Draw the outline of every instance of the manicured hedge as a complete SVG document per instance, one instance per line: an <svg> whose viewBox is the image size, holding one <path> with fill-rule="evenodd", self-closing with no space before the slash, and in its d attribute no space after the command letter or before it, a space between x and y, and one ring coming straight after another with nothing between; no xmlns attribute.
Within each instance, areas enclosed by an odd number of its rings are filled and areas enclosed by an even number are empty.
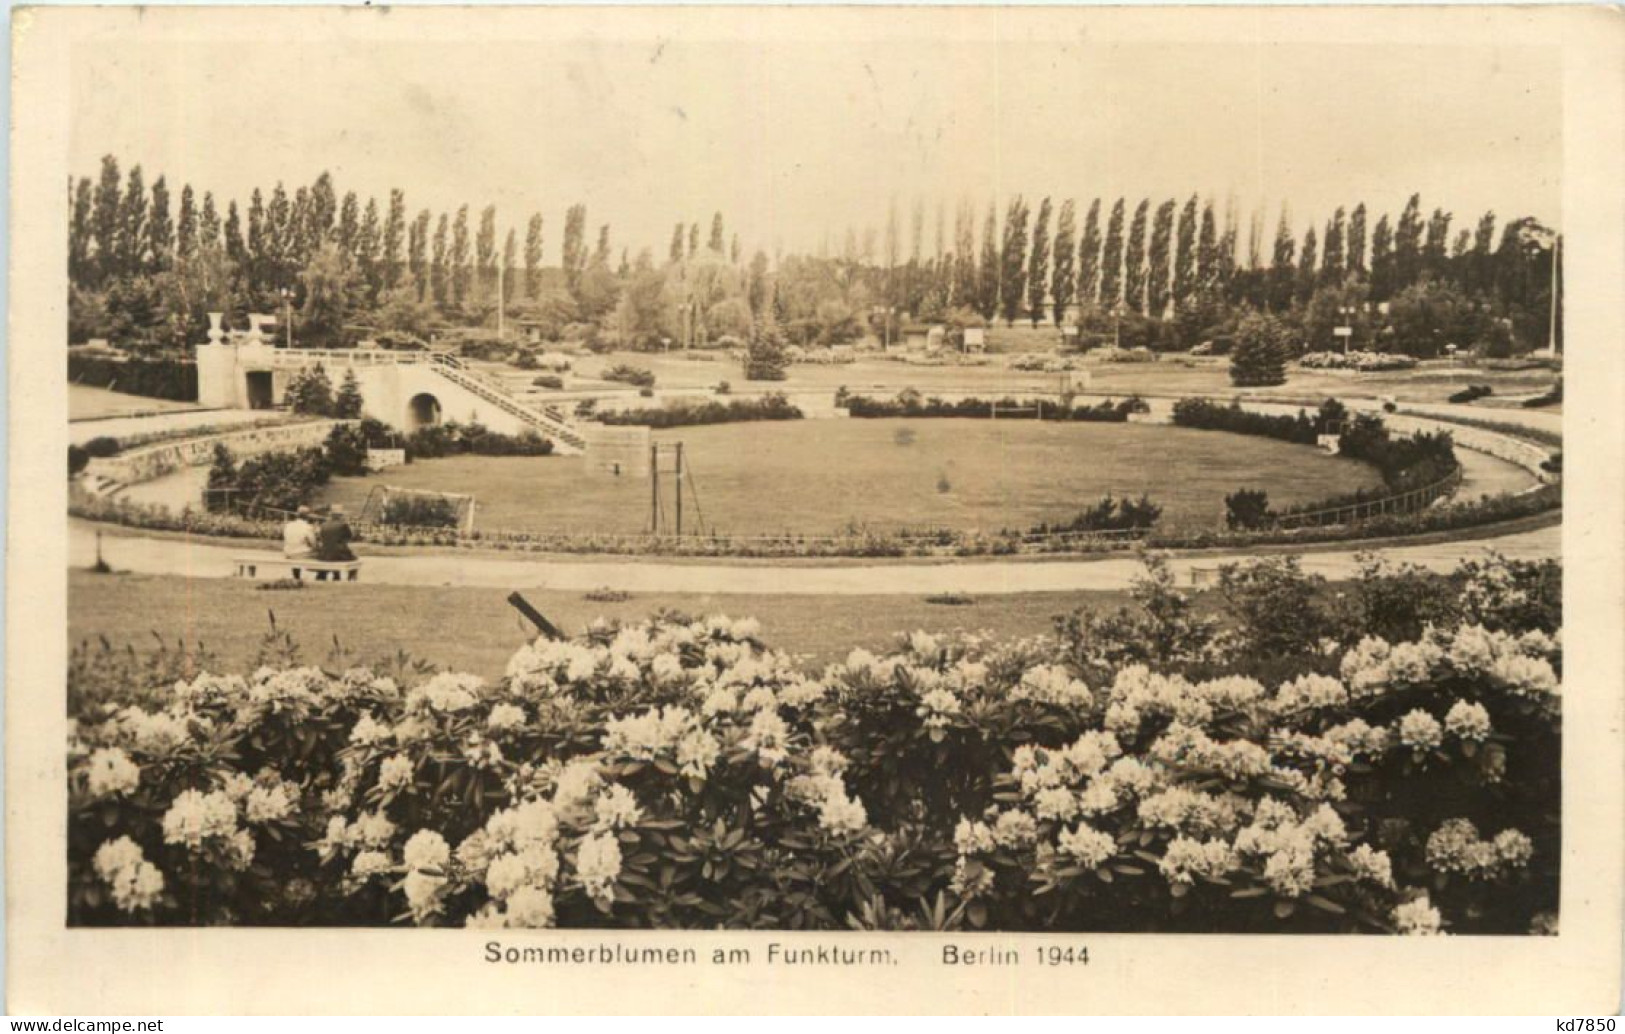
<svg viewBox="0 0 1625 1034"><path fill-rule="evenodd" d="M675 402L659 408L648 408L598 413L596 419L603 424L615 426L643 426L660 428L741 422L799 420L805 415L782 394L772 393L757 399L736 399L728 401Z"/></svg>
<svg viewBox="0 0 1625 1034"><path fill-rule="evenodd" d="M184 402L198 401L198 378L196 362L171 359L131 359L119 360L103 357L70 355L68 359L68 376L71 383L111 389L126 394Z"/></svg>
<svg viewBox="0 0 1625 1034"><path fill-rule="evenodd" d="M972 397L954 400L923 396L909 389L892 399L876 399L860 395L838 394L837 405L844 405L852 418L995 418L1000 411L1008 415L1020 410L1025 418L1030 418L1034 406L1042 406L1037 418L1048 421L1109 422L1126 422L1131 414L1147 411L1147 404L1137 396L1119 401L1108 400L1092 405L1078 405L1048 400L1017 399L1009 397L995 400Z"/></svg>

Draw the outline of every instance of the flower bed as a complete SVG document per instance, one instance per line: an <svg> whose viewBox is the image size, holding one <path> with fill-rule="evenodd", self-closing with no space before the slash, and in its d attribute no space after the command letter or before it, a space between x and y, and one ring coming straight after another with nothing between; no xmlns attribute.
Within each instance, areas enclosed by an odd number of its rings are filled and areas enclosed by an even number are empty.
<svg viewBox="0 0 1625 1034"><path fill-rule="evenodd" d="M76 663L70 668L69 901L70 923L833 929L936 929L1468 933L1554 932L1558 885L1561 644L1548 611L1527 605L1548 571L1500 562L1472 566L1431 594L1452 608L1410 640L1388 642L1359 620L1337 622L1340 637L1306 650L1258 615L1273 587L1304 584L1285 568L1226 574L1239 624L1216 631L1155 573L1140 589L1141 612L1063 623L1058 637L1006 643L913 634L885 657L856 649L844 662L811 674L763 644L756 622L672 617L521 647L496 685L465 675L267 665L240 677ZM1385 573L1368 580L1412 593L1411 575Z"/></svg>
<svg viewBox="0 0 1625 1034"><path fill-rule="evenodd" d="M1009 397L993 400L969 397L951 401L936 397L926 397L909 388L892 399L879 399L846 393L837 393L836 405L845 407L853 418L935 417L944 418L997 418L999 411L1034 414L1042 420L1092 422L1127 422L1131 414L1146 412L1149 406L1138 395L1119 401L1107 399L1093 405L1075 405L1068 401L1017 399Z"/></svg>
<svg viewBox="0 0 1625 1034"><path fill-rule="evenodd" d="M1365 351L1335 352L1309 352L1298 359L1298 366L1307 369L1350 370L1358 372L1379 372L1415 369L1419 361L1413 356L1394 353L1381 353Z"/></svg>

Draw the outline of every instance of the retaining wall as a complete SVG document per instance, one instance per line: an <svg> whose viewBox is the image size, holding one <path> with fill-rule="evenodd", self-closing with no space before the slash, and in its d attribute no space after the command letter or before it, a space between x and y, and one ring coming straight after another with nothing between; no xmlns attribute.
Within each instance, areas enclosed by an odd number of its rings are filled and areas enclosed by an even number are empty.
<svg viewBox="0 0 1625 1034"><path fill-rule="evenodd" d="M126 484L136 484L163 476L185 467L206 465L212 462L215 446L223 445L237 458L284 450L308 447L323 444L334 424L353 423L349 421L315 420L305 423L276 425L222 433L134 448L113 457L92 459L86 469L88 473Z"/></svg>

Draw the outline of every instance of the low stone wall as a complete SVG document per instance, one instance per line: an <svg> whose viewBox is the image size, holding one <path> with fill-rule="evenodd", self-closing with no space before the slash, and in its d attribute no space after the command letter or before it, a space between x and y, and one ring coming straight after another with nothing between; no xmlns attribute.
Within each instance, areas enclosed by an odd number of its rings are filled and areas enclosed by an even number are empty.
<svg viewBox="0 0 1625 1034"><path fill-rule="evenodd" d="M1551 451L1533 442L1514 437L1510 434L1417 416L1385 414L1385 422L1396 431L1404 433L1415 433L1419 431L1448 431L1457 445L1512 463L1526 470L1542 484L1555 483L1560 477L1543 469L1541 465L1548 459Z"/></svg>
<svg viewBox="0 0 1625 1034"><path fill-rule="evenodd" d="M113 457L91 460L86 469L88 473L126 484L136 484L160 477L185 467L206 465L212 461L216 445L223 445L237 458L271 452L321 445L336 424L354 423L350 421L315 420L303 423L268 426L161 443L132 449Z"/></svg>

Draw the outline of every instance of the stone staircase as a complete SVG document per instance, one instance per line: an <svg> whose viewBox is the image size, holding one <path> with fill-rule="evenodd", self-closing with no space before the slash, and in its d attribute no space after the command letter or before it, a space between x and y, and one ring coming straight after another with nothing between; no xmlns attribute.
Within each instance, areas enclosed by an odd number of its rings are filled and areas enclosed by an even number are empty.
<svg viewBox="0 0 1625 1034"><path fill-rule="evenodd" d="M456 356L437 352L432 354L432 368L441 376L529 425L554 442L556 451L562 454L580 454L588 443L577 427L556 408L549 406L539 409L522 403L504 388L478 375Z"/></svg>

